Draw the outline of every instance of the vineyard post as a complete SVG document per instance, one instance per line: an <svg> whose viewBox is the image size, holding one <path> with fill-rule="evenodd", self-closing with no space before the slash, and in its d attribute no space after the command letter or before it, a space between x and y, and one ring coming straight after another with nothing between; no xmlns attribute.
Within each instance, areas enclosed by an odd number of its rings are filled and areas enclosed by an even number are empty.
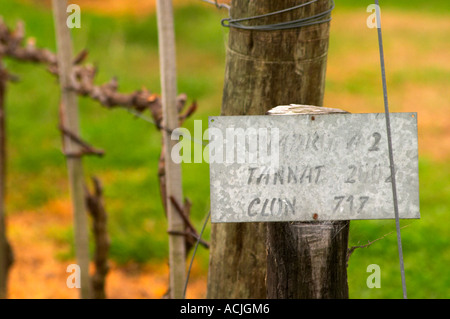
<svg viewBox="0 0 450 319"><path fill-rule="evenodd" d="M81 282L80 297L84 299L90 299L89 254L89 237L86 205L85 201L83 169L81 156L68 156L71 154L79 154L81 150L79 145L65 133L63 143L63 150L66 155L74 220L74 231L76 255L77 262L80 268L80 278ZM71 78L73 62L70 30L67 25L67 0L53 0L53 8L58 55L58 65L61 95L61 124L64 129L69 131L76 136L79 136L79 122L77 93L71 87Z"/></svg>
<svg viewBox="0 0 450 319"><path fill-rule="evenodd" d="M263 31L259 30L247 30L230 27L228 44L222 107L222 115L263 115L273 106L292 103L316 105L321 106L323 102L327 53L328 49L329 22L315 25L292 29ZM212 225L211 235L210 264L208 278L208 298L266 298L266 223L226 223ZM310 2L306 0L282 0L278 1L266 0L254 1L242 0L231 2L231 14L232 18L250 17L285 9ZM267 25L300 19L330 9L330 0L320 0L305 7L280 14L272 15L260 19L245 21L246 25Z"/></svg>
<svg viewBox="0 0 450 319"><path fill-rule="evenodd" d="M169 241L169 266L170 270L169 297L172 299L182 299L186 274L185 263L185 257L186 253L184 237L175 233L185 232L185 224L176 207L171 199L172 198L178 203L182 203L183 199L181 173L181 166L172 161L171 156L172 147L178 142L171 139L171 131L178 127L177 94L176 71L176 56L174 26L173 5L171 0L157 0L157 7L159 47L161 81L163 128L165 159L166 189L167 217L168 219Z"/></svg>
<svg viewBox="0 0 450 319"><path fill-rule="evenodd" d="M350 220L339 220L337 221L288 222L273 222L267 223L267 298L272 299L348 299L347 264L348 243L350 224ZM320 107L309 106L299 108L291 107L295 110L295 114L321 114L346 113L345 111ZM321 212L314 212L314 216L318 217ZM288 116L280 112L275 115ZM290 114L290 109L286 108L285 112Z"/></svg>

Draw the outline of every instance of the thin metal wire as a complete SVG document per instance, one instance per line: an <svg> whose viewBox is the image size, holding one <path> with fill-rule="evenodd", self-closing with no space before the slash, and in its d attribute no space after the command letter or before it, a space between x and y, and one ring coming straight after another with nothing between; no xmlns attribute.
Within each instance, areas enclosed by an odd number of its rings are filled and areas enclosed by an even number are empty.
<svg viewBox="0 0 450 319"><path fill-rule="evenodd" d="M403 294L403 298L407 300L407 295L406 286L404 264L399 217L398 204L395 170L392 141L391 130L390 115L388 101L387 87L385 67L384 53L381 26L381 16L380 12L379 1L375 0L377 21L378 38L379 46L380 60L383 88L384 98L385 114L387 134L389 155L393 198L396 227L398 248L402 284Z"/></svg>
<svg viewBox="0 0 450 319"><path fill-rule="evenodd" d="M217 0L213 1L207 0L200 0L202 1L216 6L216 8L220 10L220 9L225 8L229 11L230 10L230 6L226 4L220 3L219 4Z"/></svg>
<svg viewBox="0 0 450 319"><path fill-rule="evenodd" d="M230 16L229 18L222 19L221 24L225 27L230 27L248 30L263 31L271 31L289 29L295 28L299 28L312 25L325 23L331 21L331 17L330 15L335 6L334 0L331 0L331 4L328 9L320 13L311 16L290 21L272 24L264 25L251 25L253 26L243 25L241 22L260 19L284 13L288 12L308 6L314 4L320 0L311 0L311 1L289 8L265 14L250 17L242 18L235 19Z"/></svg>
<svg viewBox="0 0 450 319"><path fill-rule="evenodd" d="M189 267L187 274L184 290L183 297L184 300L186 297L186 293L189 280L192 267L193 263L198 247L207 224L211 214L211 211L209 211L207 215L201 231L198 237L191 259Z"/></svg>

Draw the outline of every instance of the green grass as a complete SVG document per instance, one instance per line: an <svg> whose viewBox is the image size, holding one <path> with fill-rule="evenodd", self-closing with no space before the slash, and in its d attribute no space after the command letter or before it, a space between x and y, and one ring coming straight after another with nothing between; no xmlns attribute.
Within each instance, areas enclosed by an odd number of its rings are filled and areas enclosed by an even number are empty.
<svg viewBox="0 0 450 319"><path fill-rule="evenodd" d="M396 0L380 0L379 2L381 9L392 9L404 11L417 12L428 12L442 14L450 14L450 3L445 0L433 0L429 1L417 0L410 0L406 1ZM365 10L370 4L374 4L376 2L373 0L335 0L336 8L354 9L358 9Z"/></svg>
<svg viewBox="0 0 450 319"><path fill-rule="evenodd" d="M101 159L90 157L84 159L86 178L92 175L100 176L104 183L106 204L110 219L109 229L112 240L111 258L118 263L163 261L167 260L167 226L160 199L157 169L160 150L161 135L152 124L136 118L122 109L107 110L97 103L80 97L81 129L83 138L106 152L106 156ZM21 82L9 85L7 99L9 191L8 210L12 213L44 206L49 201L68 196L65 160L61 152L61 139L58 130L58 108L59 90L56 79L40 65L25 64L6 58L5 63L9 70L21 78ZM100 68L96 83L103 83L115 76L119 77L120 91L131 92L144 86L157 94L160 89L156 20L155 16L137 18L133 17L111 18L84 13L82 29L73 30L74 47L77 52L84 48L89 48L89 61ZM192 119L206 119L208 115L219 113L222 82L222 70L225 54L223 49L224 33L219 27L220 14L205 6L182 8L176 12L177 19L187 16L192 17L186 21L190 29L177 25L177 36L182 39L178 45L179 59L179 91L189 94L189 104L195 99L202 104L200 111ZM48 10L24 5L14 1L0 3L0 13L11 27L20 19L26 22L27 35L36 38L39 46L55 50L52 16ZM209 208L208 165L184 165L184 180L185 196L193 201L192 214L194 222L199 228ZM72 244L73 240L72 228L53 230L52 235L57 240ZM73 245L69 250L60 252L58 258L74 258ZM207 257L203 256L201 263L206 271ZM207 30L206 37L196 37L202 30ZM204 18L198 23L196 15ZM206 62L210 68L204 68Z"/></svg>
<svg viewBox="0 0 450 319"><path fill-rule="evenodd" d="M448 298L450 294L450 284L448 266L450 262L450 256L448 245L450 230L449 219L450 197L450 166L445 164L438 164L422 159L419 166L421 213L421 220L401 220L401 227L405 227L401 229L405 266L405 271L409 298ZM356 250L351 257L349 263L349 274L350 296L354 298L401 298L402 293L396 235L394 221L353 221L351 225L350 246L362 245L390 233L383 239L374 243L368 248ZM381 289L367 289L366 280L369 274L366 270L369 264L378 264L381 268Z"/></svg>
<svg viewBox="0 0 450 319"><path fill-rule="evenodd" d="M112 240L111 258L118 263L135 262L165 262L167 258L167 227L160 199L157 172L161 136L151 124L133 117L122 109L108 110L85 98L80 98L82 136L107 153L103 159L85 158L86 177L96 174L104 181L106 206L110 217L109 229ZM61 141L57 126L59 90L56 80L41 66L21 63L6 59L5 64L11 72L20 76L22 82L9 85L7 99L8 149L8 210L12 213L41 207L53 199L68 198L65 162L60 150ZM450 169L448 164L420 158L421 204L422 219L417 221L402 221L402 225L412 224L402 230L409 296L413 298L450 298L449 251ZM76 52L87 47L90 53L89 60L99 67L98 84L107 81L115 75L119 78L122 91L132 91L145 86L153 92L160 91L156 20L155 16L110 18L83 12L81 30L72 30ZM208 115L219 115L224 72L226 31L220 27L220 20L226 13L216 11L213 7L193 5L176 9L176 20L179 91L187 93L191 102L194 98L199 104L199 110L185 126L192 129L194 119L206 120ZM401 286L395 232L368 248L356 250L350 259L349 268L350 297L355 298L401 298ZM26 21L27 34L36 38L39 46L55 49L52 18L49 11L39 7L25 5L10 0L0 2L0 12L11 27L19 18ZM209 207L209 173L207 164L183 164L183 183L185 196L193 202L192 213L194 224L200 229ZM379 99L378 69L369 70L353 74L347 82L336 79L328 79L327 92L348 92L355 95L362 95L366 100ZM350 245L361 245L396 230L393 221L354 221L351 227ZM393 74L390 84L393 91L409 81L433 85L448 78L448 73L437 68ZM404 1L389 1L384 5L390 9L437 13L437 17L450 12L449 1L423 1L413 0L405 7ZM358 47L350 33L336 33L330 44L332 52L348 52L347 46ZM380 264L382 275L381 289L368 289L366 284L368 264ZM337 6L350 10L364 10L373 1L337 0ZM73 233L71 228L52 229L51 236L64 243L72 243ZM203 270L207 272L208 252L201 248L198 257ZM57 258L73 258L73 246L68 251L61 251ZM209 238L209 226L204 237Z"/></svg>

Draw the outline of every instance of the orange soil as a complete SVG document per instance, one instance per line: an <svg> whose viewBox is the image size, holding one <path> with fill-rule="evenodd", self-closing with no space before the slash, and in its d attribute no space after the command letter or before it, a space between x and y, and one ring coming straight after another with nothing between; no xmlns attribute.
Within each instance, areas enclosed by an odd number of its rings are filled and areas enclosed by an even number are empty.
<svg viewBox="0 0 450 319"><path fill-rule="evenodd" d="M103 1L93 0L74 0L69 2L79 4L82 10L87 10L95 12L98 12L110 15L114 15L133 14L135 15L146 14L155 10L155 0L136 0L132 1L122 0L108 0L107 2Z"/></svg>
<svg viewBox="0 0 450 319"><path fill-rule="evenodd" d="M156 0L136 0L132 1L128 0L108 0L107 4L105 1L94 0L68 0L73 3L79 4L81 8L93 11L95 11L107 14L118 15L126 13L127 14L132 14L139 15L146 14L155 10L156 4ZM180 5L190 3L199 3L199 0L173 0L174 5ZM218 3L229 3L231 0L218 0Z"/></svg>
<svg viewBox="0 0 450 319"><path fill-rule="evenodd" d="M75 263L75 261L60 261L55 257L68 247L63 246L51 236L53 230L57 227L69 226L72 222L70 200L57 200L36 211L27 211L13 214L8 220L8 234L15 253L15 260L9 276L9 298L25 299L60 298L67 299L78 298L78 290L67 288L66 281L69 274L66 270L68 265ZM168 268L165 264L157 265L140 266L132 264L120 267L113 264L107 278L106 292L108 298L119 299L136 298L161 298L166 291L168 280ZM186 298L204 298L206 287L205 278L200 275L194 266Z"/></svg>
<svg viewBox="0 0 450 319"><path fill-rule="evenodd" d="M8 217L8 237L15 254L15 261L9 275L8 298L78 298L78 289L69 289L66 285L67 276L66 267L76 261L60 261L55 257L67 248L58 243L51 234L56 227L70 226L72 222L70 200L60 200L48 203L46 207L33 211L17 212ZM167 290L168 278L168 268L166 264L141 266L133 264L121 267L117 265L111 264L111 269L107 277L106 292L108 298L122 299L127 298L161 298ZM125 14L144 15L155 11L155 0L108 0L108 2L95 0L77 0L68 2L79 4L82 9L109 15L120 15ZM194 263L186 298L204 298L206 294L206 274L200 274ZM190 0L175 0L176 5L186 3ZM41 5L43 0L21 0L27 2L39 1ZM46 0L45 4L50 6L51 0Z"/></svg>
<svg viewBox="0 0 450 319"><path fill-rule="evenodd" d="M69 226L72 221L69 201L64 199L52 202L40 209L12 214L8 220L8 234L16 255L16 259L9 277L9 298L78 298L77 290L67 288L65 284L67 277L66 268L71 262L62 262L54 258L64 247L50 236L55 226ZM450 157L450 106L448 97L448 81L439 86L411 84L406 83L396 92L390 92L392 112L418 112L419 138L419 147L420 155L426 155L438 160L447 161ZM160 298L166 290L168 279L168 270L166 265L140 267L133 265L122 267L113 264L107 279L107 296L111 298ZM440 43L438 48L423 49L419 43L403 40L397 33L398 42L386 46L386 57L388 64L388 74L406 67L421 69L433 68L450 71L448 56L450 49L449 42ZM358 71L379 66L375 47L360 53L357 58L347 52L329 57L328 66L328 79L348 80ZM386 13L383 17L385 30L395 30L401 34L402 31L434 34L443 30L450 32L450 21L443 19L438 20L416 14L403 15ZM108 14L133 13L144 13L154 10L154 1L136 0L110 0L107 7L103 2L92 0L81 0L76 2L90 10L97 10ZM369 101L360 95L343 92L327 93L325 101L327 106L344 108L352 112L382 112L383 108L381 96L376 102ZM338 31L343 28L347 30L355 30L365 23L365 16L348 13L341 13L334 16L333 28ZM205 297L206 281L205 274L200 275L194 270L187 297Z"/></svg>
<svg viewBox="0 0 450 319"><path fill-rule="evenodd" d="M69 0L69 3L73 3L78 4L81 8L81 10L85 10L113 16L124 15L143 15L154 12L156 5L156 0L109 0L105 1L97 0ZM200 0L173 0L174 4L177 5L188 3L196 3ZM51 0L23 0L21 1L43 3L48 6L51 4ZM222 0L221 2L227 2Z"/></svg>

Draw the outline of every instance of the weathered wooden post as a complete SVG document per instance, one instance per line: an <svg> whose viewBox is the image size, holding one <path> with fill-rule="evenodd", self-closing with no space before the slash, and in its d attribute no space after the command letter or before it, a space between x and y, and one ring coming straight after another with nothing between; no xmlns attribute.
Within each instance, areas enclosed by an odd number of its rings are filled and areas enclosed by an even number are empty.
<svg viewBox="0 0 450 319"><path fill-rule="evenodd" d="M208 298L348 298L347 274L346 269L349 219L392 219L391 168L389 164L385 128L385 114L346 114L345 110L322 108L328 43L331 1L306 1L255 2L249 1L232 2L231 18L223 22L231 27L228 51L222 116L209 118L210 140L215 142L210 151L211 205L212 239L208 293ZM401 218L419 218L417 130L416 113L404 113L393 116L396 123L392 125L398 168ZM292 114L298 116L247 116L265 114L270 104L304 104L283 106L270 110L269 114L287 115ZM233 161L235 151L242 156L238 160ZM222 152L226 152L226 163L221 156ZM267 257L264 251L267 237ZM256 222L269 222L263 226ZM271 135L267 145L269 130Z"/></svg>
<svg viewBox="0 0 450 319"><path fill-rule="evenodd" d="M286 222L267 223L267 297L275 299L323 299L327 298L336 299L348 298L347 267L347 256L350 220L339 220L337 221ZM272 115L282 115L286 116L300 114L332 114L346 111L321 107L305 106L291 106L289 107L278 107L268 113ZM319 219L322 212L310 211L314 219Z"/></svg>
<svg viewBox="0 0 450 319"><path fill-rule="evenodd" d="M181 166L175 163L171 158L171 153L172 147L178 142L171 139L171 131L178 127L177 95L176 72L176 59L173 8L172 0L158 0L157 5L159 48L162 95L163 121L164 133L165 166L166 182L166 193L167 213L169 233L169 258L170 276L169 295L171 299L179 299L183 298L184 286L186 274L185 263L185 237L175 234L185 231L185 224L182 218L179 214L171 198L173 198L178 204L183 202L181 174Z"/></svg>
<svg viewBox="0 0 450 319"><path fill-rule="evenodd" d="M292 103L322 105L324 90L329 31L329 22L305 27L271 31L247 30L230 27L223 95L222 115L263 115L273 106ZM208 298L266 298L266 225L261 223L242 223L240 224L213 224L211 232L210 265L208 279ZM265 0L256 1L244 0L238 1L234 0L231 4L231 14L233 18L249 17L273 12L309 2L305 0L281 0L277 1ZM307 6L288 12L246 22L247 25L264 25L295 20L322 12L330 8L330 0L320 0Z"/></svg>
<svg viewBox="0 0 450 319"><path fill-rule="evenodd" d="M81 285L80 294L81 298L86 299L90 298L90 289L89 264L90 260L89 253L89 243L87 215L84 190L84 180L82 162L81 156L75 155L81 153L81 146L66 134L64 135L64 151L67 157L67 163L74 219L76 257L80 270ZM71 76L73 62L72 51L72 43L69 29L67 25L67 0L53 0L53 8L58 54L58 66L61 94L61 119L63 128L75 136L79 136L79 130L78 107L77 94L71 87Z"/></svg>

